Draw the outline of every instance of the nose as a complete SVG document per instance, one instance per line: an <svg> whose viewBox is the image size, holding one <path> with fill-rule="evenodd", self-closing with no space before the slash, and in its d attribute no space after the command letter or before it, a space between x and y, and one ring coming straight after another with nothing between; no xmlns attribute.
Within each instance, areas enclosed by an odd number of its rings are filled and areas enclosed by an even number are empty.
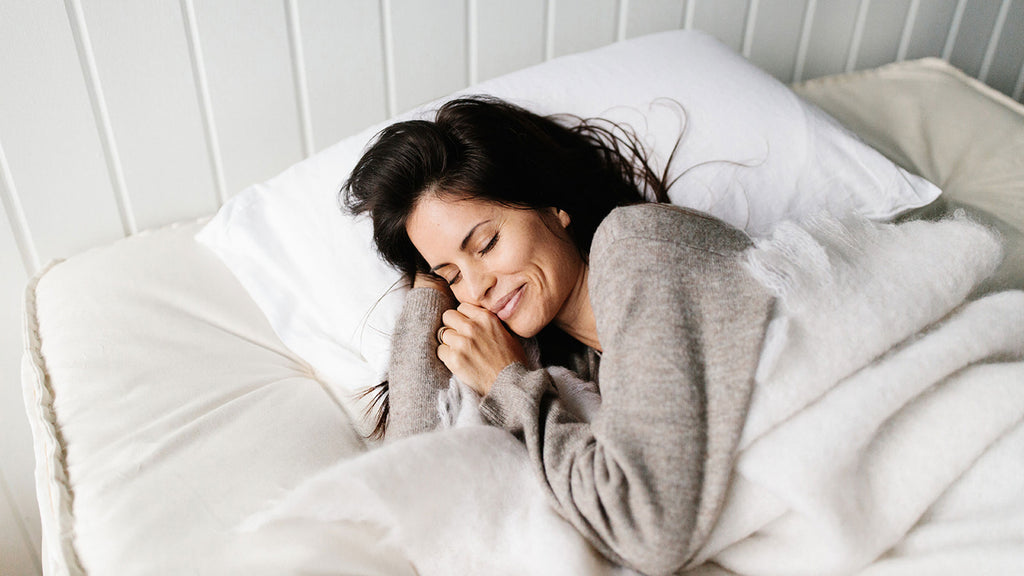
<svg viewBox="0 0 1024 576"><path fill-rule="evenodd" d="M496 278L493 274L486 270L481 270L474 267L471 269L466 269L462 271L463 277L463 282L456 284L456 287L461 287L463 294L455 294L460 301L470 303L475 305L482 306L490 291L496 283Z"/></svg>

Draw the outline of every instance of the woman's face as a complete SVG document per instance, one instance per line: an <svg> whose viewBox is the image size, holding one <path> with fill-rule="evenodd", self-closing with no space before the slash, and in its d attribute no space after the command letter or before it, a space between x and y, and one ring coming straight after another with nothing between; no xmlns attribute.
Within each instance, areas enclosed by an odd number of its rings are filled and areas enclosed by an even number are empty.
<svg viewBox="0 0 1024 576"><path fill-rule="evenodd" d="M570 220L564 211L540 211L516 209L485 201L441 196L428 193L418 202L406 224L406 231L412 243L437 275L446 280L458 301L487 308L501 319L511 331L523 337L531 337L557 318L571 299L586 292L586 266L566 230Z"/></svg>

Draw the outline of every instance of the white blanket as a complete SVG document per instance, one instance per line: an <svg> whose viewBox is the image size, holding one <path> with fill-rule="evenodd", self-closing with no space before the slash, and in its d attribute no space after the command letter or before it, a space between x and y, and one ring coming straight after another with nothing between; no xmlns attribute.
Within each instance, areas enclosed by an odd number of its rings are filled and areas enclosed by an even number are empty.
<svg viewBox="0 0 1024 576"><path fill-rule="evenodd" d="M718 523L697 557L709 569L745 574L1019 574L1024 557L1024 292L1007 292L968 302L971 290L995 269L1001 255L998 240L985 229L961 217L936 223L916 222L894 226L824 218L803 226L785 225L749 252L750 268L779 295L779 307L766 336L755 392L727 501ZM249 573L384 574L633 574L605 562L551 507L521 445L502 430L480 425L473 416L474 398L464 393L456 427L400 441L337 465L302 485L288 499L248 522L239 535L239 557L247 558ZM598 398L564 371L554 370L560 393L573 396L583 412L596 408Z"/></svg>

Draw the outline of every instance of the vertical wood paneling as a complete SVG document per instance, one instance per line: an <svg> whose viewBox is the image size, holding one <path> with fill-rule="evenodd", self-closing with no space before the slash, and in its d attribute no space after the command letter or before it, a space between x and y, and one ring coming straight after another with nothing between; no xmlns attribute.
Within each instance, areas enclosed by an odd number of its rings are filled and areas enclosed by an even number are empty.
<svg viewBox="0 0 1024 576"><path fill-rule="evenodd" d="M899 44L897 50L897 61L901 61L905 60L909 48L910 42L920 7L920 0L910 0L907 13L905 17L903 28L901 32Z"/></svg>
<svg viewBox="0 0 1024 576"><path fill-rule="evenodd" d="M302 33L297 0L284 0L285 4L291 63L299 117L300 134L304 158L312 155L314 150L312 122L311 118L309 96Z"/></svg>
<svg viewBox="0 0 1024 576"><path fill-rule="evenodd" d="M124 179L138 227L144 229L213 212L218 204L192 71L185 28L179 4L165 0L139 0L127 3L116 0L81 0L96 59L99 80L102 85L113 131L118 147Z"/></svg>
<svg viewBox="0 0 1024 576"><path fill-rule="evenodd" d="M5 490L3 473L4 469L0 467L0 574L6 575L29 576L42 574L38 552L28 545L25 538L18 512L14 506L14 495Z"/></svg>
<svg viewBox="0 0 1024 576"><path fill-rule="evenodd" d="M990 36L997 18L1002 0L972 0L966 2L962 20L949 57L950 63L972 76L978 76L984 58Z"/></svg>
<svg viewBox="0 0 1024 576"><path fill-rule="evenodd" d="M285 6L281 0L203 0L195 2L196 22L201 40L226 183L229 196L252 184L265 180L302 158L301 130L290 53Z"/></svg>
<svg viewBox="0 0 1024 576"><path fill-rule="evenodd" d="M391 117L397 114L398 105L397 101L395 63L395 46L393 26L391 15L392 13L391 0L380 0L381 40L381 46L384 57L384 69L387 117Z"/></svg>
<svg viewBox="0 0 1024 576"><path fill-rule="evenodd" d="M900 43L910 7L911 0L876 0L871 3L866 16L864 29L857 57L854 63L854 69L863 69L875 67L896 60L900 47Z"/></svg>
<svg viewBox="0 0 1024 576"><path fill-rule="evenodd" d="M71 255L87 247L122 237L123 232L99 137L64 5L57 0L41 2L5 2L0 5L0 92L0 139L40 261Z"/></svg>
<svg viewBox="0 0 1024 576"><path fill-rule="evenodd" d="M952 23L956 8L957 0L920 0L920 4L917 12L905 57L909 59L915 59L927 57L941 57L948 32Z"/></svg>
<svg viewBox="0 0 1024 576"><path fill-rule="evenodd" d="M419 0L390 0L394 43L394 66L397 113L402 112L465 87L468 83L467 70L467 13L465 0L436 0L432 2L423 2Z"/></svg>
<svg viewBox="0 0 1024 576"><path fill-rule="evenodd" d="M725 44L731 47L738 52L742 50L743 39L749 0L689 0L692 5L696 1L693 11L692 27L708 32Z"/></svg>
<svg viewBox="0 0 1024 576"><path fill-rule="evenodd" d="M479 0L466 0L466 16L467 22L466 31L467 53L466 63L468 84L475 84L479 82L479 64L478 60L479 52Z"/></svg>
<svg viewBox="0 0 1024 576"><path fill-rule="evenodd" d="M208 76L196 19L194 0L180 0L181 11L185 28L184 32L188 43L190 60L196 91L196 97L199 104L210 170L214 180L218 205L222 205L227 200L227 187L224 175L223 162L209 88Z"/></svg>
<svg viewBox="0 0 1024 576"><path fill-rule="evenodd" d="M551 0L555 2L554 37L553 55L557 56L589 50L615 42L617 37L618 9L617 0Z"/></svg>
<svg viewBox="0 0 1024 576"><path fill-rule="evenodd" d="M0 456L0 535L0 574L30 574L39 572L40 530L34 483L34 455L30 430L25 412L20 383L21 329L22 296L27 277L18 248L15 244L5 207L0 204ZM8 572L7 561L20 570Z"/></svg>
<svg viewBox="0 0 1024 576"><path fill-rule="evenodd" d="M481 81L542 62L545 58L544 52L546 28L545 28L547 4L545 0L486 0L477 3L477 76Z"/></svg>
<svg viewBox="0 0 1024 576"><path fill-rule="evenodd" d="M847 50L847 56L843 71L848 73L853 71L855 67L855 63L858 57L866 23L867 17L867 13L871 5L871 0L859 0L858 10L850 40Z"/></svg>
<svg viewBox="0 0 1024 576"><path fill-rule="evenodd" d="M750 60L784 82L793 82L794 64L796 60L803 27L803 17L806 7L806 0L760 0L750 45Z"/></svg>
<svg viewBox="0 0 1024 576"><path fill-rule="evenodd" d="M16 245L25 271L31 275L40 269L41 265L24 213L3 148L2 142L0 142L0 204L6 215L5 223L9 225L12 242Z"/></svg>
<svg viewBox="0 0 1024 576"><path fill-rule="evenodd" d="M820 1L816 3L802 79L810 79L825 75L843 72L846 66L860 5L859 1L848 0L843 2L829 1Z"/></svg>
<svg viewBox="0 0 1024 576"><path fill-rule="evenodd" d="M986 81L995 88L1007 94L1012 94L1019 74L1024 66L1024 0L1014 0L1007 11L1002 31L993 56Z"/></svg>
<svg viewBox="0 0 1024 576"><path fill-rule="evenodd" d="M795 83L803 80L808 50L810 43L811 33L817 5L817 0L807 0L803 16L801 22L801 30L792 79Z"/></svg>
<svg viewBox="0 0 1024 576"><path fill-rule="evenodd" d="M302 0L298 6L315 149L320 150L387 117L381 18L378 0L353 0L342 3L334 0Z"/></svg>
<svg viewBox="0 0 1024 576"><path fill-rule="evenodd" d="M118 148L111 123L105 94L99 76L91 37L84 16L80 0L64 0L88 94L97 126L107 168L124 234L128 235L133 234L138 230L134 211L124 178L123 169Z"/></svg>
<svg viewBox="0 0 1024 576"><path fill-rule="evenodd" d="M630 38L663 31L678 29L683 26L686 4L685 0L635 0L629 3L626 26L626 37Z"/></svg>

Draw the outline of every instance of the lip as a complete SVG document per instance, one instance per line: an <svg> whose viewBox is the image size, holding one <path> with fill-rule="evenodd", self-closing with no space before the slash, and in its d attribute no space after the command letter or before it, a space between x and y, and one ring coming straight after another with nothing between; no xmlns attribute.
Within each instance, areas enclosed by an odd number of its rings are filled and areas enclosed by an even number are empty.
<svg viewBox="0 0 1024 576"><path fill-rule="evenodd" d="M496 303L492 309L492 312L497 315L500 320L505 321L513 314L521 298L525 285L523 285L509 293Z"/></svg>

